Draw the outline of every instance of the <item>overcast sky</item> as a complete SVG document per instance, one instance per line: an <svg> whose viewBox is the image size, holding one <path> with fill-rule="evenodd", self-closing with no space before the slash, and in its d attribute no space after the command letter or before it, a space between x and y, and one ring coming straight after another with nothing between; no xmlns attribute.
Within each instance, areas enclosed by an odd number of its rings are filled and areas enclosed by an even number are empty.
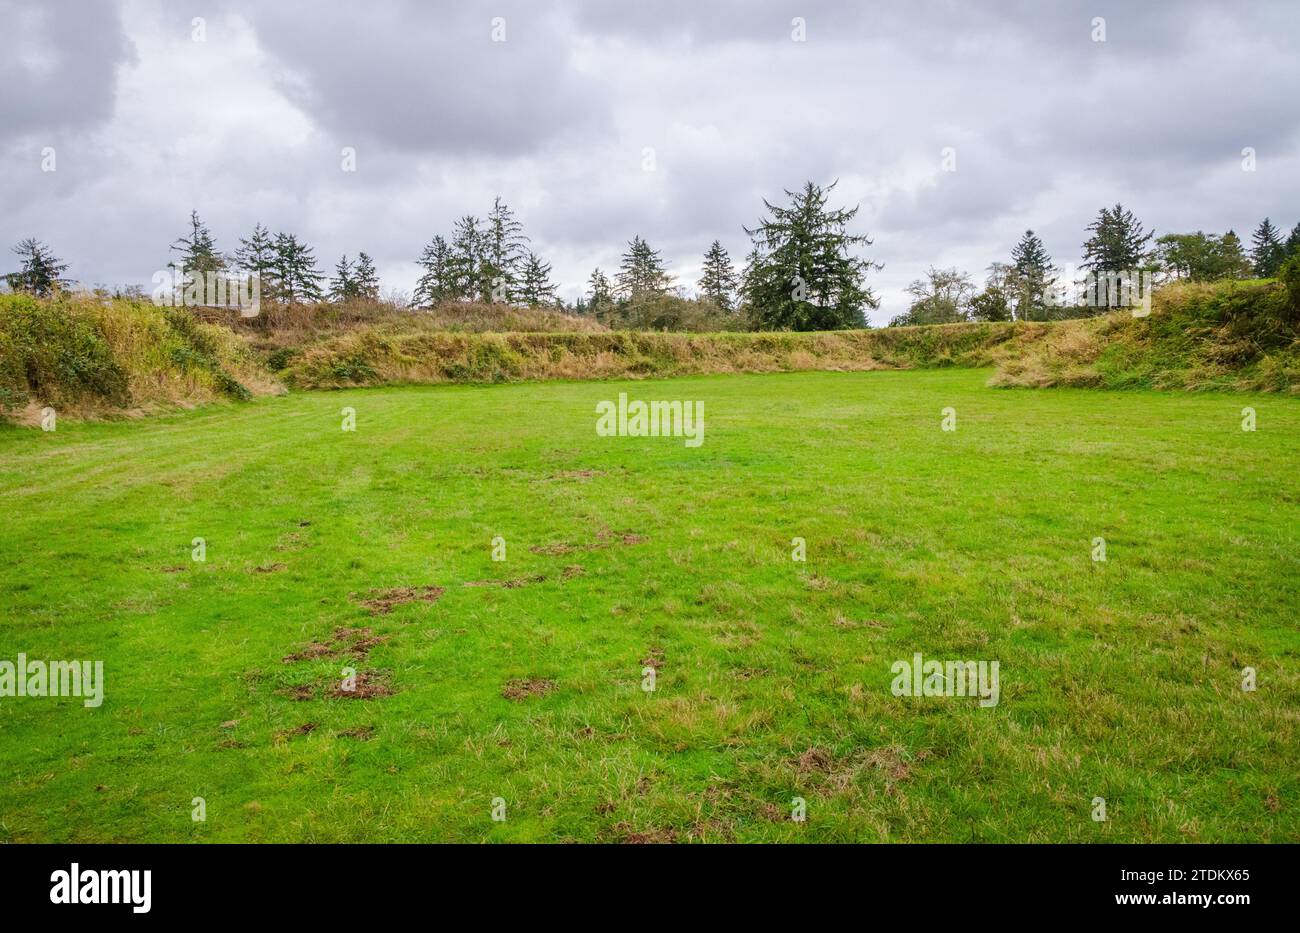
<svg viewBox="0 0 1300 933"><path fill-rule="evenodd" d="M839 182L834 201L861 205L855 229L875 239L865 254L886 266L869 280L883 301L876 324L906 309L903 287L932 264L982 273L1032 227L1058 263L1077 263L1086 227L1101 206L1121 201L1156 233L1235 228L1244 239L1265 214L1287 232L1300 218L1300 2L870 2L663 0L647 4L580 2L324 2L0 0L6 49L0 63L0 237L6 247L29 235L48 242L83 283L148 284L195 207L228 253L256 222L305 237L325 266L363 249L375 257L385 288L412 289L421 247L462 213L485 214L498 193L513 207L568 298L576 298L593 266L612 271L627 240L638 233L661 251L680 283L693 288L702 252L718 237L740 266L763 203L806 181ZM343 147L354 148L356 171L343 171ZM944 171L944 147L955 150L955 171ZM1255 151L1255 171L1242 170L1247 146Z"/></svg>

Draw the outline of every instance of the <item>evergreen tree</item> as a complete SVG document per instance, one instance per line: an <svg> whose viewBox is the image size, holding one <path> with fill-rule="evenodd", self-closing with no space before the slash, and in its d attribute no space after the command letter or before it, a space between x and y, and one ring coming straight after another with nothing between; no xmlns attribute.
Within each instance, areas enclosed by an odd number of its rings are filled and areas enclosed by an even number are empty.
<svg viewBox="0 0 1300 933"><path fill-rule="evenodd" d="M196 210L192 210L190 219L191 227L189 236L180 236L169 248L181 255L168 266L181 273L180 282L183 289L197 288L200 294L204 293L205 283L204 276L209 273L221 274L227 267L226 259L217 251L214 238L207 226L202 222Z"/></svg>
<svg viewBox="0 0 1300 933"><path fill-rule="evenodd" d="M1284 250L1287 258L1300 254L1300 221L1293 228L1284 244Z"/></svg>
<svg viewBox="0 0 1300 933"><path fill-rule="evenodd" d="M467 214L456 222L451 245L451 262L452 276L455 283L454 300L477 300L490 301L492 297L492 283L483 277L485 243L479 219Z"/></svg>
<svg viewBox="0 0 1300 933"><path fill-rule="evenodd" d="M1286 252L1277 230L1271 223L1270 219L1266 217L1257 228L1252 237L1252 246L1250 254L1256 277L1267 278L1275 277L1282 263L1286 258Z"/></svg>
<svg viewBox="0 0 1300 933"><path fill-rule="evenodd" d="M716 238L704 257L703 267L698 289L701 296L717 305L721 310L731 312L735 307L735 294L739 283L728 254Z"/></svg>
<svg viewBox="0 0 1300 933"><path fill-rule="evenodd" d="M557 300L555 295L556 285L550 281L551 265L542 261L532 250L526 252L521 267L518 294L519 299L533 307L549 304L555 304Z"/></svg>
<svg viewBox="0 0 1300 933"><path fill-rule="evenodd" d="M1217 278L1243 279L1250 275L1251 265L1240 239L1231 228L1219 241L1215 257L1217 265L1214 271ZM1278 265L1279 269L1282 261L1279 257Z"/></svg>
<svg viewBox="0 0 1300 933"><path fill-rule="evenodd" d="M357 287L355 278L353 274L353 265L344 254L337 265L335 271L335 277L329 282L329 298L333 301L345 301L357 297Z"/></svg>
<svg viewBox="0 0 1300 933"><path fill-rule="evenodd" d="M1012 267L1018 279L1017 286L1010 294L1001 289L1021 320L1046 319L1048 310L1047 295L1056 281L1055 270L1040 238L1031 230L1027 230L1012 251Z"/></svg>
<svg viewBox="0 0 1300 933"><path fill-rule="evenodd" d="M297 240L296 235L280 233L275 236L275 264L274 269L275 287L278 297L292 304L299 302L317 302L323 299L321 284L325 277L317 267L313 249Z"/></svg>
<svg viewBox="0 0 1300 933"><path fill-rule="evenodd" d="M425 247L422 255L418 262L424 272L417 284L412 301L416 307L433 307L445 301L457 300L462 297L456 277L456 270L451 248L441 235L435 235L429 244Z"/></svg>
<svg viewBox="0 0 1300 933"><path fill-rule="evenodd" d="M274 285L276 262L276 252L275 243L268 230L258 222L255 227L251 237L246 239L241 238L234 255L234 264L237 269L259 280L260 294L262 298L274 298Z"/></svg>
<svg viewBox="0 0 1300 933"><path fill-rule="evenodd" d="M878 307L878 300L864 283L866 273L881 266L854 255L854 247L872 244L867 236L847 233L847 227L859 208L828 210L825 203L834 184L824 189L809 181L799 192L785 191L792 203L781 208L763 200L772 217L761 219L757 229L744 228L755 244L741 290L760 330L825 330L867 326L863 309Z"/></svg>
<svg viewBox="0 0 1300 933"><path fill-rule="evenodd" d="M610 279L598 268L591 270L590 278L586 282L586 308L599 321L605 321L614 307L614 286L610 286Z"/></svg>
<svg viewBox="0 0 1300 933"><path fill-rule="evenodd" d="M48 297L60 289L68 287L71 283L62 276L69 266L54 256L49 248L35 238L28 238L21 241L10 250L20 258L19 270L4 276L11 290L27 292L40 297Z"/></svg>
<svg viewBox="0 0 1300 933"><path fill-rule="evenodd" d="M499 196L495 200L481 238L482 250L481 267L479 274L486 284L489 295L498 297L505 302L514 302L527 258L524 245L529 240L522 232L522 226Z"/></svg>
<svg viewBox="0 0 1300 933"><path fill-rule="evenodd" d="M668 291L672 282L658 251L654 250L637 234L628 245L628 250L622 257L616 279L617 292L622 297L629 299L645 294L662 294Z"/></svg>
<svg viewBox="0 0 1300 933"><path fill-rule="evenodd" d="M1131 211L1125 209L1118 202L1113 209L1102 208L1098 217L1088 228L1093 234L1084 245L1084 258L1083 267L1098 273L1112 273L1134 271L1141 269L1146 258L1147 245L1154 234L1144 230Z"/></svg>
<svg viewBox="0 0 1300 933"><path fill-rule="evenodd" d="M357 295L365 300L376 301L380 299L380 282L372 259L366 252L360 251L354 273Z"/></svg>

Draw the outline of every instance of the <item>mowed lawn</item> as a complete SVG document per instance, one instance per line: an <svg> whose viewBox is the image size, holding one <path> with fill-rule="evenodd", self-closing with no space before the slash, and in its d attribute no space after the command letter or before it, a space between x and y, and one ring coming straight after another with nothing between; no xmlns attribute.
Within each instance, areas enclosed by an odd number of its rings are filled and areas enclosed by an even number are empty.
<svg viewBox="0 0 1300 933"><path fill-rule="evenodd" d="M96 710L73 698L0 698L0 841L1212 841L1300 841L1300 401L1261 395L986 389L987 371L933 371L714 377L651 381L426 387L303 394L130 422L0 431L0 658L104 660L106 699ZM595 405L623 391L633 399L703 401L706 439L597 437ZM892 695L890 665L918 652L928 659L999 661L1001 701ZM348 666L362 689L334 697ZM1258 430L1241 430L1242 407L1256 409ZM356 408L356 432L341 431L343 407ZM792 538L806 539L806 562L792 561ZM791 820L794 797L806 800L806 822ZM956 431L940 430L944 407L955 409ZM206 561L191 560L194 538L206 539ZM1244 667L1256 669L1257 690L1242 690ZM1093 820L1094 797L1106 799L1106 822ZM495 536L505 539L506 561L491 559ZM1092 560L1095 537L1105 538L1106 562Z"/></svg>

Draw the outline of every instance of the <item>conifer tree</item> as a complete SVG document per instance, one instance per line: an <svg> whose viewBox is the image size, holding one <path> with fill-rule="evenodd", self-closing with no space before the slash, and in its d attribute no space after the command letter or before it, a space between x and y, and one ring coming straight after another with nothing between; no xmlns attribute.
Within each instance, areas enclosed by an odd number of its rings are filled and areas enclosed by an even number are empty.
<svg viewBox="0 0 1300 933"><path fill-rule="evenodd" d="M646 294L662 294L667 292L671 284L671 278L668 274L658 251L652 249L642 237L636 235L628 245L628 249L621 259L620 270L616 276L616 290L620 297L630 299Z"/></svg>
<svg viewBox="0 0 1300 933"><path fill-rule="evenodd" d="M1131 211L1125 209L1118 202L1113 209L1102 208L1096 220L1087 228L1094 233L1084 244L1084 258L1083 267L1097 273L1111 273L1135 271L1141 269L1147 257L1147 246L1154 233L1145 231Z"/></svg>
<svg viewBox="0 0 1300 933"><path fill-rule="evenodd" d="M260 294L262 298L275 298L274 285L276 261L276 252L274 240L267 229L262 224L257 223L250 238L241 238L234 255L234 266L248 276L259 279Z"/></svg>
<svg viewBox="0 0 1300 933"><path fill-rule="evenodd" d="M323 297L321 284L325 277L318 269L313 249L300 241L292 234L278 233L275 239L275 264L274 268L275 288L278 296L291 304L301 302L320 302Z"/></svg>
<svg viewBox="0 0 1300 933"><path fill-rule="evenodd" d="M505 302L511 302L515 300L527 258L525 244L529 241L522 231L522 226L502 199L497 196L481 236L482 257L479 274L484 281L489 295L498 297Z"/></svg>
<svg viewBox="0 0 1300 933"><path fill-rule="evenodd" d="M353 274L353 265L344 254L336 266L334 278L329 281L329 299L338 302L347 300L357 296L356 280Z"/></svg>
<svg viewBox="0 0 1300 933"><path fill-rule="evenodd" d="M1260 278L1268 278L1275 277L1283 261L1287 258L1285 248L1276 229L1267 216L1257 228L1252 236L1252 247L1250 253L1255 275Z"/></svg>
<svg viewBox="0 0 1300 933"><path fill-rule="evenodd" d="M704 257L702 272L698 287L698 291L703 298L712 302L723 311L732 312L735 307L735 295L739 282L728 254L716 238Z"/></svg>
<svg viewBox="0 0 1300 933"><path fill-rule="evenodd" d="M1284 244L1284 251L1287 258L1300 254L1300 221L1293 228Z"/></svg>
<svg viewBox="0 0 1300 933"><path fill-rule="evenodd" d="M380 284L373 260L365 251L359 252L354 274L357 296L371 301L378 301L380 293Z"/></svg>
<svg viewBox="0 0 1300 933"><path fill-rule="evenodd" d="M809 181L799 192L785 191L791 204L782 208L763 200L772 217L763 218L755 229L745 228L754 245L741 289L756 327L768 330L831 330L866 326L865 309L878 307L879 302L864 281L866 273L881 266L856 255L855 248L872 244L868 236L848 233L847 227L860 209L827 209L827 199L836 184L824 188Z"/></svg>
<svg viewBox="0 0 1300 933"><path fill-rule="evenodd" d="M478 218L467 214L456 222L451 245L451 267L455 287L454 300L477 300L490 301L492 296L492 283L483 277L484 253L484 234Z"/></svg>
<svg viewBox="0 0 1300 933"><path fill-rule="evenodd" d="M180 236L169 248L181 255L169 264L172 269L181 273L180 284L183 289L197 288L202 293L205 286L204 277L209 273L221 274L227 267L226 259L217 251L213 235L199 217L196 210L192 210L190 219L191 229L188 236Z"/></svg>
<svg viewBox="0 0 1300 933"><path fill-rule="evenodd" d="M424 249L418 263L424 271L416 286L412 301L415 306L429 308L446 301L457 300L462 297L457 280L456 268L451 248L442 235L436 235Z"/></svg>
<svg viewBox="0 0 1300 933"><path fill-rule="evenodd" d="M1047 310L1047 294L1056 281L1055 270L1052 261L1041 240L1032 230L1027 230L1012 251L1012 266L1018 279L1013 294L1007 295L1020 319L1026 320L1045 319Z"/></svg>
<svg viewBox="0 0 1300 933"><path fill-rule="evenodd" d="M600 320L612 308L614 299L611 283L603 271L597 266L589 276L586 309Z"/></svg>
<svg viewBox="0 0 1300 933"><path fill-rule="evenodd" d="M62 277L69 265L59 260L46 245L34 238L25 238L10 250L20 258L19 270L4 276L8 285L13 291L23 291L41 297L47 297L72 283Z"/></svg>
<svg viewBox="0 0 1300 933"><path fill-rule="evenodd" d="M532 250L525 252L521 267L518 298L530 306L537 306L556 303L556 285L550 281L551 265L542 261Z"/></svg>

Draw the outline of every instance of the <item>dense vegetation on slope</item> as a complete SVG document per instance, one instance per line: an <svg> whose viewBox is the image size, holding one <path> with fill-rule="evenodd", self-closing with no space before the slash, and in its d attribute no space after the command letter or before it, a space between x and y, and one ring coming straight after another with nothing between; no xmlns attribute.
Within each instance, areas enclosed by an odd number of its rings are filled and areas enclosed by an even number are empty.
<svg viewBox="0 0 1300 933"><path fill-rule="evenodd" d="M593 320L546 310L484 304L449 304L424 313L370 303L273 307L257 318L157 306L140 300L0 295L0 414L34 423L43 405L77 417L119 411L144 411L282 391L396 384L670 376L715 373L997 366L992 385L1204 388L1300 392L1299 283L1266 282L1174 283L1157 292L1151 316L1135 318L1127 311L1096 318L1055 322L989 322L811 333L782 332L698 334L608 330Z"/></svg>
<svg viewBox="0 0 1300 933"><path fill-rule="evenodd" d="M1143 318L1121 313L1100 318L1061 322L1042 340L1003 360L992 384L1008 386L1080 386L1118 388L1134 387L1271 391L1293 393L1300 391L1300 330L1297 326L1296 295L1279 282L1269 281L1174 284L1156 292L1152 314Z"/></svg>

